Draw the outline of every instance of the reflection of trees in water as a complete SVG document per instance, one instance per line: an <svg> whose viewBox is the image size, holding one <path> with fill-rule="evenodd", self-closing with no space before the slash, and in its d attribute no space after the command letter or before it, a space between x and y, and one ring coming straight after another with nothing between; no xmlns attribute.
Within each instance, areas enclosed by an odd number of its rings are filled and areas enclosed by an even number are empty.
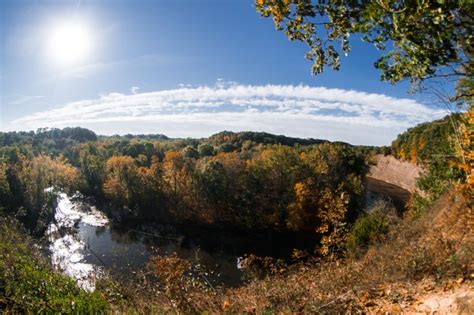
<svg viewBox="0 0 474 315"><path fill-rule="evenodd" d="M110 227L110 232L111 240L117 243L122 244L129 244L136 243L141 241L141 236L136 233L131 232L126 229L114 227Z"/></svg>
<svg viewBox="0 0 474 315"><path fill-rule="evenodd" d="M146 246L151 248L172 246L175 248L177 247L177 242L175 241L164 238L149 236L143 236L142 241Z"/></svg>
<svg viewBox="0 0 474 315"><path fill-rule="evenodd" d="M96 237L99 237L107 231L108 227L106 226L97 226L95 229L95 233Z"/></svg>
<svg viewBox="0 0 474 315"><path fill-rule="evenodd" d="M244 252L253 246L256 251L264 254L272 249L271 243L277 243L279 248L287 246L286 241L294 245L294 240L286 234L276 238L272 235L263 234L253 235L224 234L220 232L202 230L186 233L180 232L176 229L162 229L144 226L138 227L126 227L112 224L108 227L95 227L90 232L92 248L111 272L125 277L130 274L142 270L151 256L168 256L176 253L180 258L188 260L194 267L204 272L209 272L206 276L211 281L235 285L239 283L242 272L237 267L237 253ZM175 233L161 233L165 231ZM94 263L101 264L94 259Z"/></svg>
<svg viewBox="0 0 474 315"><path fill-rule="evenodd" d="M214 246L210 246L211 250L201 248L200 243L209 243L211 238L214 242L221 243L215 240L216 235L203 238L200 242L195 242L195 237L187 237L187 242L183 242L184 235L178 233L170 234L161 233L145 227L143 232L139 231L130 231L131 228L116 225L114 226L98 227L82 226L83 241L87 244L88 262L98 265L102 265L110 272L121 277L126 277L143 269L151 256L168 256L176 253L180 258L188 260L200 273L206 274L207 279L213 283L223 283L234 284L240 282L241 271L236 268L236 256L225 254Z"/></svg>

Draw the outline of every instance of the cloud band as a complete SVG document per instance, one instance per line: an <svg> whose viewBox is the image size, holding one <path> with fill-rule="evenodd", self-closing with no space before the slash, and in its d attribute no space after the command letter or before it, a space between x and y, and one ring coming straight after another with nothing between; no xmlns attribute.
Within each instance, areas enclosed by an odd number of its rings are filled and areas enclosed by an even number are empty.
<svg viewBox="0 0 474 315"><path fill-rule="evenodd" d="M437 118L445 114L442 110L434 109L410 99L399 99L380 94L371 94L359 91L313 87L302 85L265 85L255 86L232 83L213 86L183 87L155 92L139 93L137 88L129 95L114 93L104 95L94 100L85 100L69 103L51 110L36 113L19 118L7 125L7 130L34 129L47 126L51 127L84 126L102 134L147 133L161 133L173 137L204 137L223 130L241 131L245 130L269 132L307 138L311 137L350 142L356 144L389 144L398 133L415 124Z"/></svg>

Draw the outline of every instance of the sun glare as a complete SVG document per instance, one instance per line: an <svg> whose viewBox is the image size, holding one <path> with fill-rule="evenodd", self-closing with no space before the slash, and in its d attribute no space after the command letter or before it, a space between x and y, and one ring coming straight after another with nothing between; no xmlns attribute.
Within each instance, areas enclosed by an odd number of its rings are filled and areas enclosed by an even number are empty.
<svg viewBox="0 0 474 315"><path fill-rule="evenodd" d="M79 23L72 22L56 25L51 31L49 37L49 55L53 62L64 65L78 63L86 57L90 51L90 35L86 27Z"/></svg>

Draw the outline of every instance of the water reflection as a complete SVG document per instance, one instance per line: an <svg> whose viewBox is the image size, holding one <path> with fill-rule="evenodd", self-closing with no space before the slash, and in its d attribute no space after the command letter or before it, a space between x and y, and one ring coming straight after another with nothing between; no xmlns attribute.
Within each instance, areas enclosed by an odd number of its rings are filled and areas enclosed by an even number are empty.
<svg viewBox="0 0 474 315"><path fill-rule="evenodd" d="M107 225L108 221L106 217L93 206L88 211L84 211L82 204L72 201L64 192L58 192L57 205L54 215L54 219L47 229L47 234L50 244L49 249L51 253L51 259L53 266L64 271L69 276L76 279L81 287L92 292L94 288L94 281L95 277L101 274L102 270L96 265L87 262L84 255L86 244L77 232L77 227L78 222L96 228ZM48 189L53 190L53 188Z"/></svg>
<svg viewBox="0 0 474 315"><path fill-rule="evenodd" d="M367 191L366 198L367 206L369 210L376 200L381 198L389 200L397 210L400 214L404 212L406 204L408 203L411 197L411 193L408 191L400 187L383 181L368 177L366 183L367 187Z"/></svg>
<svg viewBox="0 0 474 315"><path fill-rule="evenodd" d="M245 232L219 228L204 230L198 228L163 225L154 226L140 225L117 225L110 223L102 212L83 201L80 196L69 197L63 193L59 193L54 222L48 228L52 263L70 276L76 279L81 286L89 290L93 290L95 277L106 271L125 277L130 274L144 269L149 258L154 255L168 256L175 253L181 258L185 259L210 271L210 280L228 286L235 286L241 283L242 273L238 265L239 257L250 253L260 256L270 256L278 258L289 258L293 248L312 251L318 240L316 235L305 233L278 233L270 231L261 231ZM375 181L368 181L368 194L382 194L390 196L397 207L403 208L410 195L409 192Z"/></svg>
<svg viewBox="0 0 474 315"><path fill-rule="evenodd" d="M116 273L121 276L144 269L149 258L154 255L167 256L171 255L175 253L181 258L188 260L193 264L202 266L211 272L214 276L212 280L230 286L240 284L242 273L237 267L237 256L226 254L222 252L208 252L192 242L182 243L183 235L151 235L135 231L118 226L111 225L104 227L96 227L81 223L79 226L79 238L83 240L87 244L84 262L96 265L103 265L111 272Z"/></svg>
<svg viewBox="0 0 474 315"><path fill-rule="evenodd" d="M191 237L185 237L183 233L179 233L174 227L162 226L147 229L143 226L134 228L111 224L103 214L93 206L89 205L81 200L80 196L69 197L61 191L58 195L58 203L55 212L54 220L49 227L48 234L50 245L51 258L53 265L78 281L79 285L88 290L93 290L95 279L106 271L117 275L124 276L144 269L148 260L154 255L171 255L175 253L181 258L189 260L192 264L201 266L210 272L214 277L213 281L232 286L240 283L241 272L237 267L237 256L232 253L227 253L214 246L210 246L211 251L204 250L201 246L194 242ZM160 234L156 231L165 231L169 234Z"/></svg>

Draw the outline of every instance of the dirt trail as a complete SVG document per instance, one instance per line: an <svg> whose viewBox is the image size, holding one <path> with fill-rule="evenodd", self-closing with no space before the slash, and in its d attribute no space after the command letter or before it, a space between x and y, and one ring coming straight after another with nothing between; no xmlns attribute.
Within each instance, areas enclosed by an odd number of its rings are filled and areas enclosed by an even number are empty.
<svg viewBox="0 0 474 315"><path fill-rule="evenodd" d="M474 287L471 285L467 285L445 292L436 292L427 294L418 298L418 303L406 311L410 312L435 314L474 314Z"/></svg>

